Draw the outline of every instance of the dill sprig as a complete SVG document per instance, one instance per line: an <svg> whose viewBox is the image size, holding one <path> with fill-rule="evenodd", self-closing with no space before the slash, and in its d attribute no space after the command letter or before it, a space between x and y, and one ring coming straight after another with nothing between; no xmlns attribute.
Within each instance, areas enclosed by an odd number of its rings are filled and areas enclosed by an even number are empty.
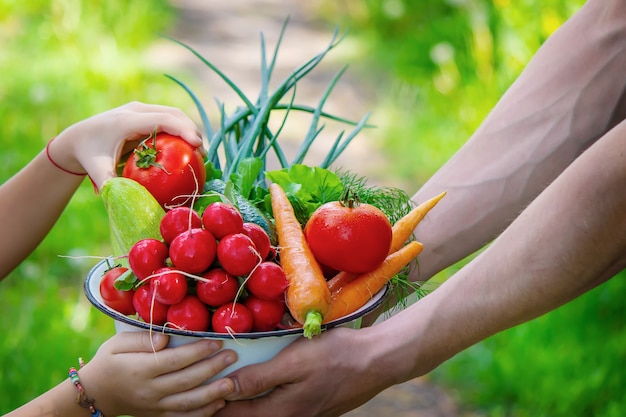
<svg viewBox="0 0 626 417"><path fill-rule="evenodd" d="M409 195L403 190L398 188L387 186L378 186L369 184L367 179L347 170L340 170L336 172L339 177L345 189L349 189L352 194L357 197L360 202L370 204L380 209L389 219L392 224L408 213L412 207L412 202Z"/></svg>

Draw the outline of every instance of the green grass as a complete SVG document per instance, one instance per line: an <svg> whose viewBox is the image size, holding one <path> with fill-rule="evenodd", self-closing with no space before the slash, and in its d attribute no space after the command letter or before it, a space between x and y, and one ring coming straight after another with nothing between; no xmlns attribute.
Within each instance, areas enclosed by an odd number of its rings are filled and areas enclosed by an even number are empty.
<svg viewBox="0 0 626 417"><path fill-rule="evenodd" d="M39 152L50 138L69 125L87 117L134 100L177 106L191 112L191 105L184 91L163 76L163 70L144 57L150 45L159 40L159 32L168 30L174 22L175 14L166 0L143 2L79 0L70 2L60 0L19 2L0 0L0 71L2 78L0 85L0 146L0 181L4 182ZM66 378L68 367L76 365L79 355L89 360L97 349L114 331L112 322L90 306L82 291L82 283L94 260L65 258L60 256L110 255L108 224L105 209L89 182L85 180L52 231L31 256L0 284L0 374L0 415L10 411ZM37 190L32 190L31 198L23 204L37 204Z"/></svg>
<svg viewBox="0 0 626 417"><path fill-rule="evenodd" d="M489 416L541 417L546 416L571 416L618 417L626 411L626 374L622 371L626 361L626 306L623 301L623 295L626 290L626 271L610 281L568 304L535 320L500 333L456 356L434 373L434 380L451 388L468 407L481 409Z"/></svg>
<svg viewBox="0 0 626 417"><path fill-rule="evenodd" d="M0 398L0 412L7 412L31 399L66 378L68 367L77 365L77 359L80 355L86 359L91 357L98 347L113 331L112 323L94 311L78 289L83 276L80 269L73 269L73 276L66 279L72 282L63 283L56 280L54 271L49 272L45 269L46 265L29 264L22 268L0 286L0 298L3 300L0 323L4 335L0 340L0 364L2 371L2 379L1 386L3 394ZM72 271L71 267L62 272Z"/></svg>

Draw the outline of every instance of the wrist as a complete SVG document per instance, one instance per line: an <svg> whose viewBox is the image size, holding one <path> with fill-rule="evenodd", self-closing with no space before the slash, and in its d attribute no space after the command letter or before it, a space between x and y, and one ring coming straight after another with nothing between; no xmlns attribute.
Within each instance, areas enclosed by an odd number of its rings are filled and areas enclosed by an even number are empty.
<svg viewBox="0 0 626 417"><path fill-rule="evenodd" d="M75 155L75 148L71 134L67 130L62 132L56 137L50 139L46 146L46 154L50 162L57 168L69 174L80 176L86 175L86 171L78 160Z"/></svg>
<svg viewBox="0 0 626 417"><path fill-rule="evenodd" d="M92 417L101 417L115 415L106 405L110 400L105 397L101 389L102 385L98 383L99 375L94 375L92 367L85 368L81 358L79 358L80 368L76 367L69 368L68 376L73 386L76 396L74 397L76 404L85 410L85 414L90 413Z"/></svg>
<svg viewBox="0 0 626 417"><path fill-rule="evenodd" d="M96 361L89 361L80 370L80 379L85 391L94 402L94 406L106 417L121 415L125 413L118 407L120 404L115 397L115 390L111 391L107 385L107 379L99 365Z"/></svg>
<svg viewBox="0 0 626 417"><path fill-rule="evenodd" d="M372 375L383 388L402 383L419 376L414 370L414 363L420 363L416 357L417 349L409 349L410 343L408 343L406 331L399 328L390 319L358 331L361 346L367 346L364 363L367 368L366 372Z"/></svg>
<svg viewBox="0 0 626 417"><path fill-rule="evenodd" d="M379 371L381 378L389 378L384 382L389 386L405 382L427 374L454 354L450 341L450 334L441 331L443 326L436 313L437 305L426 306L436 302L434 294L430 294L395 315L367 329L363 329L368 340L362 342L370 347L371 362Z"/></svg>

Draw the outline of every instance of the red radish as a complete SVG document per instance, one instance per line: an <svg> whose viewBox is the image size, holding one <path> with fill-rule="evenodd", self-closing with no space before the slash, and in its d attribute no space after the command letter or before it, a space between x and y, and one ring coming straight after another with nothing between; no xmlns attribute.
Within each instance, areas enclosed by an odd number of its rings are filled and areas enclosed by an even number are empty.
<svg viewBox="0 0 626 417"><path fill-rule="evenodd" d="M185 206L181 206L172 209L166 212L160 223L160 232L165 242L169 244L179 234L187 230L194 228L202 228L202 223L201 218L197 212L190 208Z"/></svg>
<svg viewBox="0 0 626 417"><path fill-rule="evenodd" d="M223 269L235 276L247 276L257 264L261 262L261 258L252 240L246 235L242 233L235 233L222 238L217 245L217 258Z"/></svg>
<svg viewBox="0 0 626 417"><path fill-rule="evenodd" d="M285 313L286 309L284 302L275 300L267 300L252 296L250 296L245 300L244 305L252 312L253 322L252 331L268 331L275 330L280 323Z"/></svg>
<svg viewBox="0 0 626 417"><path fill-rule="evenodd" d="M274 262L268 261L264 261L255 268L245 282L246 287L251 294L259 298L270 300L275 300L278 298L284 298L284 290L288 287L289 283L285 274L281 266Z"/></svg>
<svg viewBox="0 0 626 417"><path fill-rule="evenodd" d="M164 304L171 305L179 303L186 296L188 288L188 284L185 276L171 267L162 267L155 271L150 281L150 287L155 296L156 300Z"/></svg>
<svg viewBox="0 0 626 417"><path fill-rule="evenodd" d="M227 235L242 232L243 224L244 223L242 215L234 205L221 202L214 202L207 206L202 215L202 221L204 228L212 233L218 240Z"/></svg>
<svg viewBox="0 0 626 417"><path fill-rule="evenodd" d="M191 295L187 295L178 303L170 306L167 313L167 326L178 329L193 331L208 331L210 324L210 312L206 305L195 296Z"/></svg>
<svg viewBox="0 0 626 417"><path fill-rule="evenodd" d="M262 259L267 259L270 253L271 247L271 242L269 237L266 231L259 225L255 223L247 222L243 224L243 233L250 237L254 243Z"/></svg>
<svg viewBox="0 0 626 417"><path fill-rule="evenodd" d="M219 333L246 333L252 330L252 314L246 306L240 303L229 303L218 307L213 314L211 321L213 327L213 331Z"/></svg>
<svg viewBox="0 0 626 417"><path fill-rule="evenodd" d="M157 269L165 265L166 260L168 256L169 250L166 244L159 240L152 238L147 238L138 241L133 245L129 251L128 258L129 265L134 274L139 280L143 280L149 276Z"/></svg>
<svg viewBox="0 0 626 417"><path fill-rule="evenodd" d="M269 261L273 260L276 260L277 258L277 248L273 246L271 246L270 249L268 256L264 259Z"/></svg>
<svg viewBox="0 0 626 417"><path fill-rule="evenodd" d="M144 284L136 290L133 296L133 304L139 316L144 322L156 325L163 325L167 319L167 313L169 306L156 300L149 286Z"/></svg>
<svg viewBox="0 0 626 417"><path fill-rule="evenodd" d="M212 323L213 331L220 333L244 333L252 331L253 321L253 316L249 309L244 305L240 303L228 303L217 308L212 317Z"/></svg>
<svg viewBox="0 0 626 417"><path fill-rule="evenodd" d="M216 255L217 244L215 238L209 231L199 228L195 228L179 234L170 245L169 252L171 263L178 269L193 274L198 274L206 271L215 259Z"/></svg>
<svg viewBox="0 0 626 417"><path fill-rule="evenodd" d="M235 298L239 289L239 283L237 279L220 268L212 268L203 275L204 280L198 280L196 286L196 292L199 299L210 307L217 307L232 302Z"/></svg>
<svg viewBox="0 0 626 417"><path fill-rule="evenodd" d="M136 312L132 302L133 298L134 290L119 290L115 288L114 283L119 277L128 271L127 267L116 266L106 271L101 280L99 286L100 294L105 304L120 313L126 315L132 315Z"/></svg>

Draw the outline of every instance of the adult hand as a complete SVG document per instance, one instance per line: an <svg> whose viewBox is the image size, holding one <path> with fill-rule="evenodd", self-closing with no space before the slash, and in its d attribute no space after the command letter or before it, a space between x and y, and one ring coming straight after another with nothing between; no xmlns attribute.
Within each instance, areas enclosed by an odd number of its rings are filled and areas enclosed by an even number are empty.
<svg viewBox="0 0 626 417"><path fill-rule="evenodd" d="M364 350L360 348L372 337L368 329L355 330L344 328L337 328L324 332L321 336L310 340L302 338L287 347L274 358L267 362L242 368L230 375L236 386L236 392L226 397L228 401L226 407L218 412L218 417L231 417L249 415L260 417L314 416L323 417L338 416L364 403L391 384L379 371L375 349ZM273 390L264 396L253 398L269 390Z"/></svg>

